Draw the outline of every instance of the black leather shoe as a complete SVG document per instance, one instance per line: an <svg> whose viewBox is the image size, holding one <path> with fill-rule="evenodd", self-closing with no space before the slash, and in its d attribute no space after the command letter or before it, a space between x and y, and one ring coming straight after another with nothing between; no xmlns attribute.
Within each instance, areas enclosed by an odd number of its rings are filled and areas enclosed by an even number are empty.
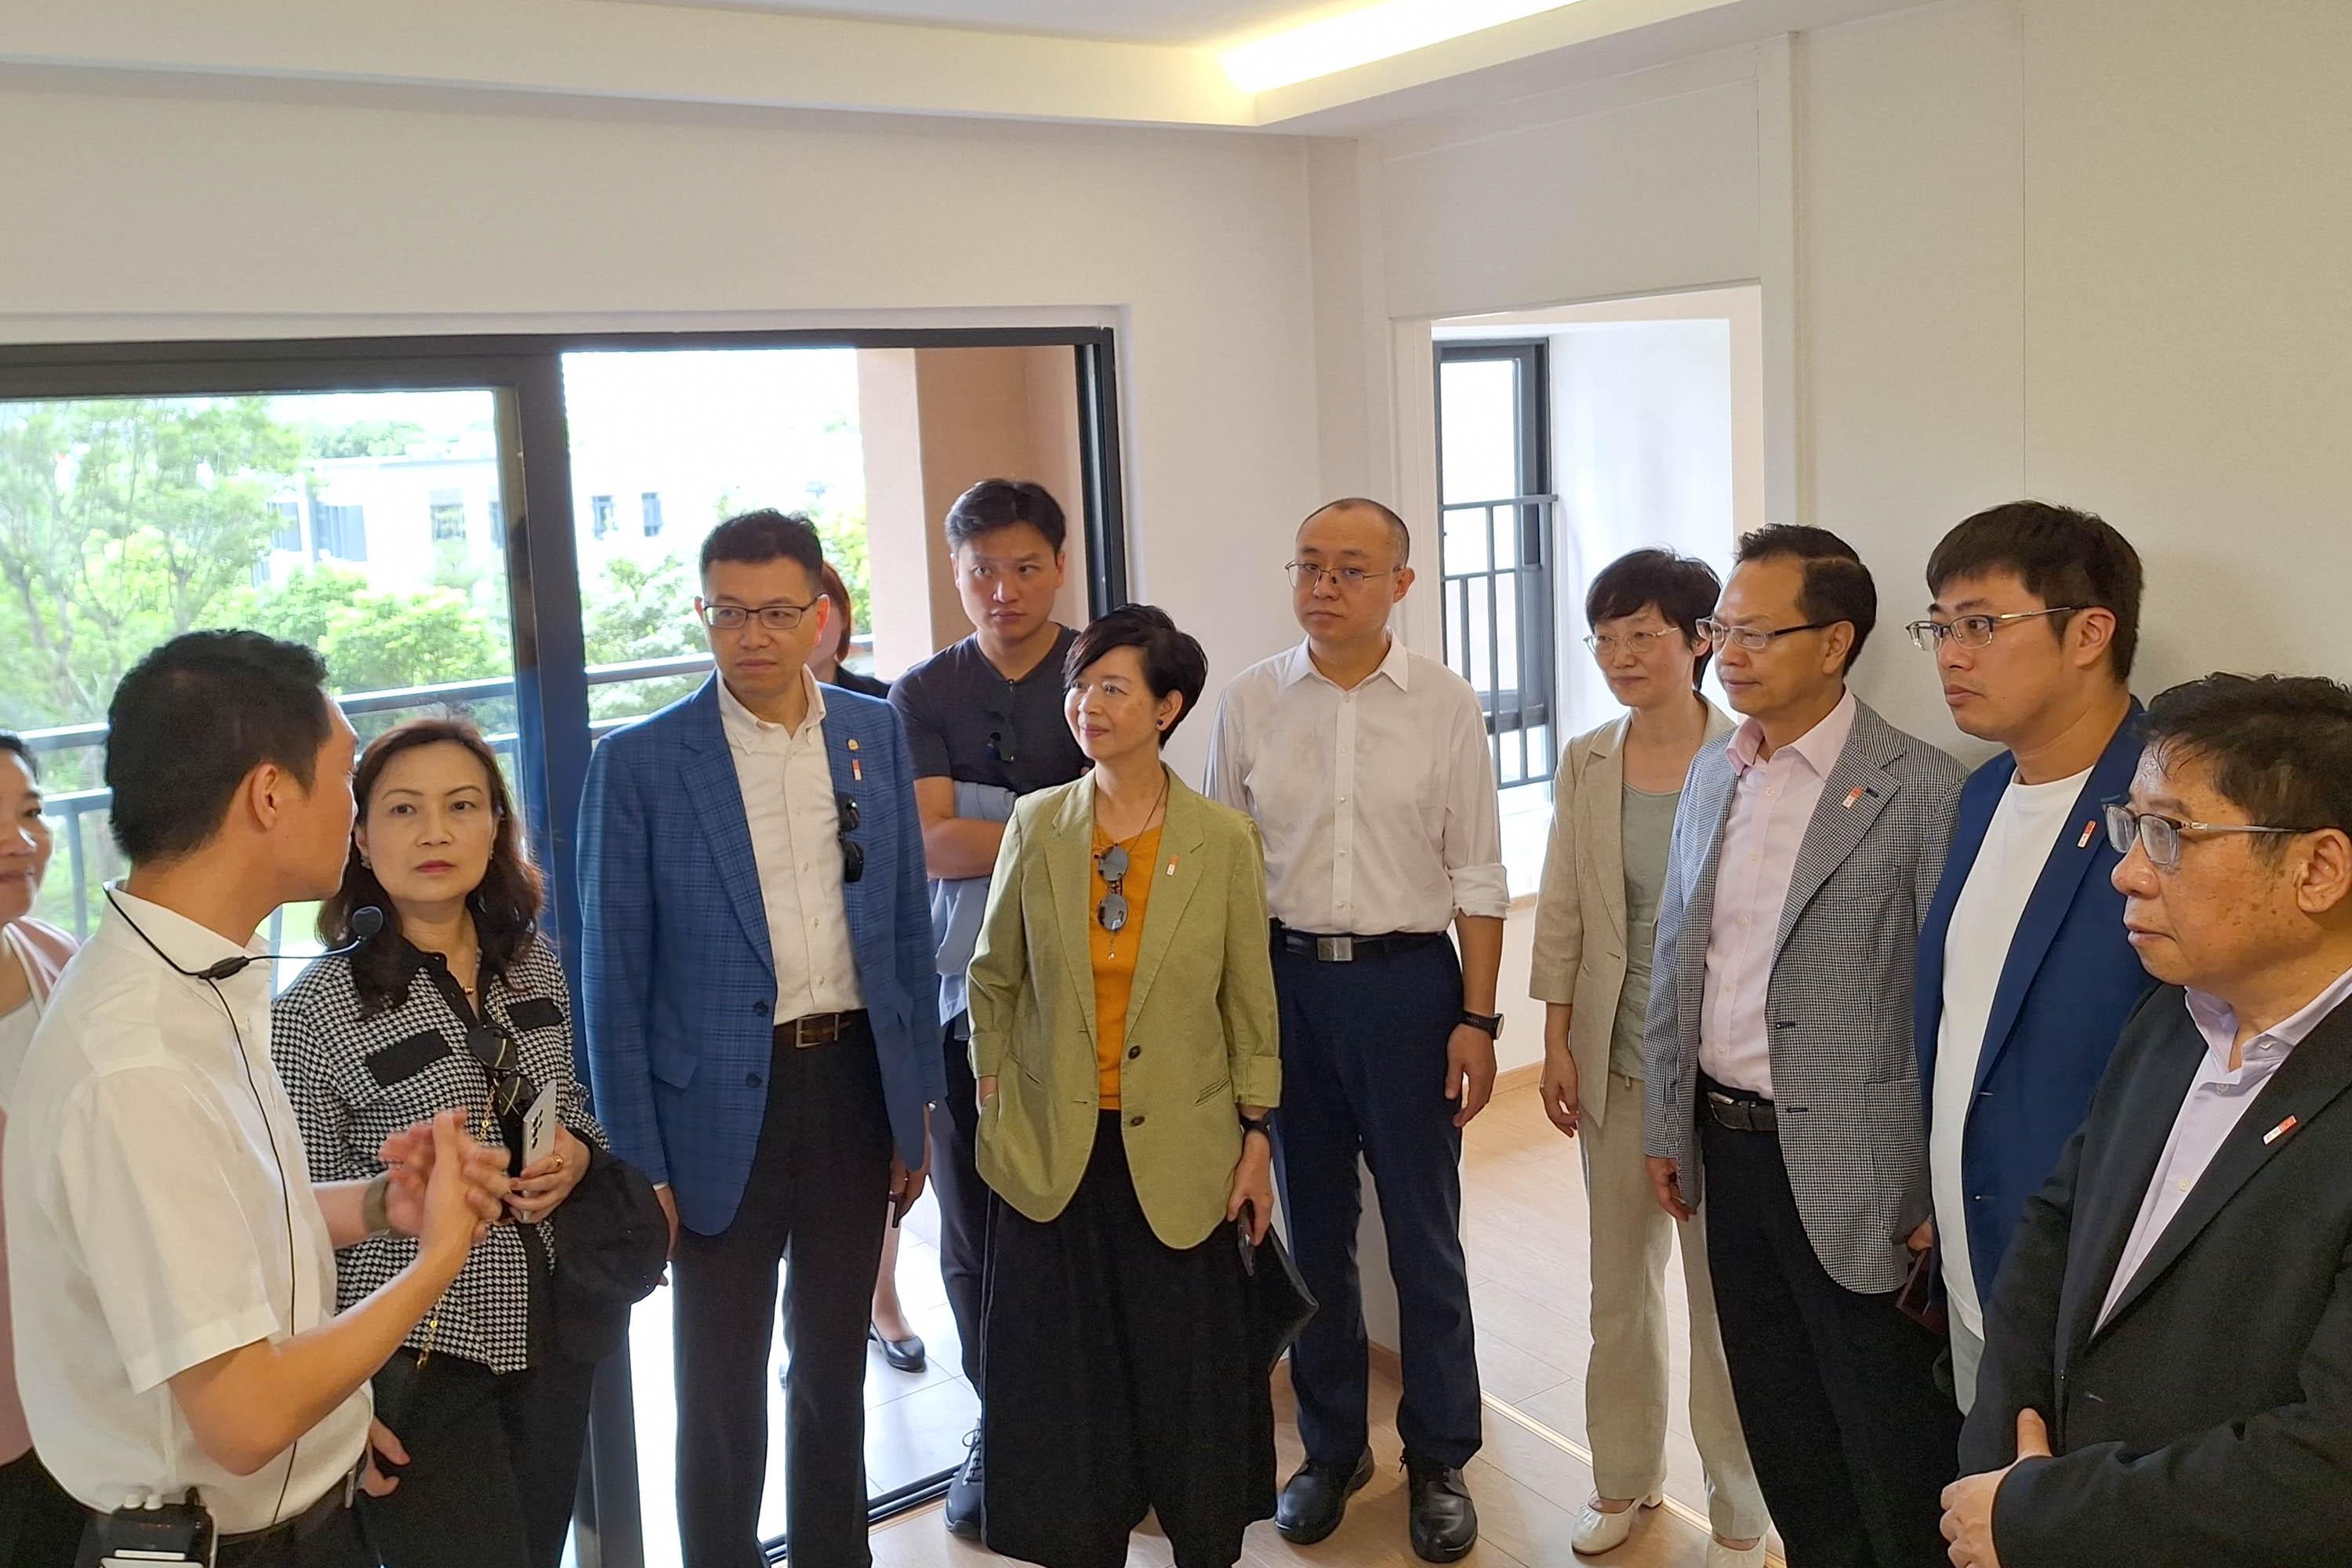
<svg viewBox="0 0 2352 1568"><path fill-rule="evenodd" d="M919 1336L910 1335L905 1339L894 1341L884 1338L875 1325L869 1322L869 1341L881 1348L886 1363L896 1371L910 1373L919 1373L926 1370L927 1353L925 1343Z"/></svg>
<svg viewBox="0 0 2352 1568"><path fill-rule="evenodd" d="M1279 1534L1295 1544L1311 1544L1330 1536L1343 1521L1349 1498L1368 1484L1375 1471L1369 1449L1352 1465L1326 1465L1309 1459L1289 1479L1277 1500L1275 1523Z"/></svg>
<svg viewBox="0 0 2352 1568"><path fill-rule="evenodd" d="M1475 1509L1458 1468L1406 1457L1410 1490L1411 1541L1416 1555L1428 1563L1454 1563L1467 1554L1476 1543L1478 1531Z"/></svg>
<svg viewBox="0 0 2352 1568"><path fill-rule="evenodd" d="M950 1533L976 1542L984 1536L984 1459L981 1428L976 1427L967 1436L967 1456L949 1483L944 1507L944 1520Z"/></svg>

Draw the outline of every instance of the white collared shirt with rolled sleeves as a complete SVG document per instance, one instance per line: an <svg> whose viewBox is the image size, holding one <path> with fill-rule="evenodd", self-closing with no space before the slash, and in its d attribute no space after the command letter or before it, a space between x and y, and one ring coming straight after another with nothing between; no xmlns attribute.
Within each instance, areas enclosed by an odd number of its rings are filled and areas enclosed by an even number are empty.
<svg viewBox="0 0 2352 1568"><path fill-rule="evenodd" d="M1255 819L1265 842L1271 914L1286 927L1314 933L1360 935L1443 931L1457 915L1504 919L1508 904L1493 753L1475 692L1456 672L1394 641L1375 674L1346 691L1316 668L1305 644L1252 667L1231 681L1220 702L1208 764L1208 794Z"/></svg>

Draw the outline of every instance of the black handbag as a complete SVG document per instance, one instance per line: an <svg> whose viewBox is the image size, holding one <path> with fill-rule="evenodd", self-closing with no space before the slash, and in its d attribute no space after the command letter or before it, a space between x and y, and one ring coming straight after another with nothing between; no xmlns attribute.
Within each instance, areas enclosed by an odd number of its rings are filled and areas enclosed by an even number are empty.
<svg viewBox="0 0 2352 1568"><path fill-rule="evenodd" d="M546 1222L554 1231L553 1299L556 1347L561 1357L576 1362L596 1362L618 1349L625 1338L631 1309L655 1290L668 1262L668 1222L647 1176L629 1163L593 1146L588 1171Z"/></svg>
<svg viewBox="0 0 2352 1568"><path fill-rule="evenodd" d="M1251 1242L1247 1216L1234 1222L1244 1278L1247 1327L1254 1361L1270 1373L1319 1309L1278 1234L1269 1226L1263 1243Z"/></svg>

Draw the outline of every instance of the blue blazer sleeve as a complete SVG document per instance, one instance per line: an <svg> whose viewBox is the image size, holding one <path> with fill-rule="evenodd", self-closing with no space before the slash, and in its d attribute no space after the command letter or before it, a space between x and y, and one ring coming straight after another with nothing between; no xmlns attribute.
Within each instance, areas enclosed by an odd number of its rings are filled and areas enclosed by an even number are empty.
<svg viewBox="0 0 2352 1568"><path fill-rule="evenodd" d="M894 763L895 808L903 843L898 858L899 884L894 897L893 968L908 999L908 1033L919 1047L923 1098L927 1103L939 1103L948 1093L944 1060L937 1046L941 1038L936 939L930 918L929 886L923 849L921 821L913 789L915 765L903 719L893 706L887 726Z"/></svg>
<svg viewBox="0 0 2352 1568"><path fill-rule="evenodd" d="M645 797L626 747L608 739L593 752L584 786L579 832L578 868L583 907L583 991L584 1035L598 1115L617 1154L639 1167L656 1185L670 1182L655 1114L649 1061L653 959L653 892Z"/></svg>

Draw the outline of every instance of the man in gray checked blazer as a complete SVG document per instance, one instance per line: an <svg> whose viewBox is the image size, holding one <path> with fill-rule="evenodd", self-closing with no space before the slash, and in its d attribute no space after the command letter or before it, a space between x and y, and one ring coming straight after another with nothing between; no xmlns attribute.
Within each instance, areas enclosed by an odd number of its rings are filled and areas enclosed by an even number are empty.
<svg viewBox="0 0 2352 1568"><path fill-rule="evenodd" d="M1916 936L1941 874L1965 770L1933 746L1895 729L1845 689L1845 674L1875 622L1875 586L1850 546L1822 529L1778 526L1747 535L1714 619L1700 624L1716 647L1726 695L1748 722L1696 756L1678 811L1659 918L1646 1041L1645 1152L1662 1206L1684 1218L1706 1201L1708 1256L1733 1392L1762 1489L1793 1568L1920 1568L1942 1561L1938 1494L1956 1468L1958 1415L1932 1375L1942 1341L1895 1308L1931 1205L1911 1020Z"/></svg>

